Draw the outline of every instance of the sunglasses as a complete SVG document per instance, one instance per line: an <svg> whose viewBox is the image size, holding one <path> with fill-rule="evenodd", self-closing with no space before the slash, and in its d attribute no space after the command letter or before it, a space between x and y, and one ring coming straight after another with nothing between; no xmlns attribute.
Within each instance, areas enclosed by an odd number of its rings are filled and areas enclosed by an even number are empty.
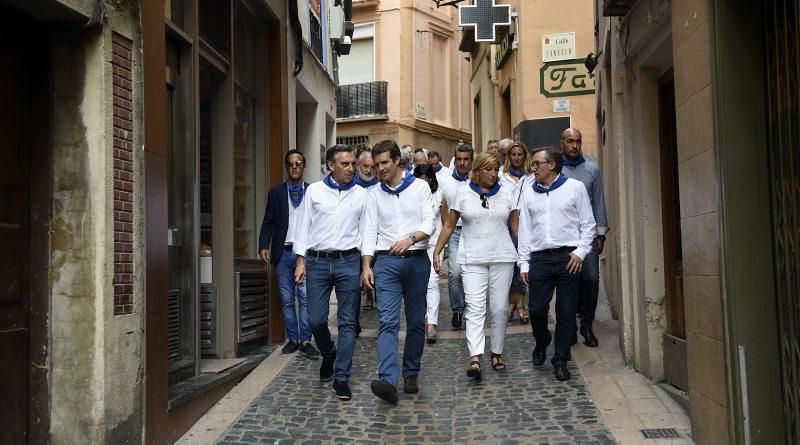
<svg viewBox="0 0 800 445"><path fill-rule="evenodd" d="M293 162L286 162L285 165L287 169L290 168L302 168L304 165L304 163L300 161L295 161Z"/></svg>
<svg viewBox="0 0 800 445"><path fill-rule="evenodd" d="M488 199L488 194L486 193L482 193L480 196L482 203L482 207L487 209L489 208Z"/></svg>

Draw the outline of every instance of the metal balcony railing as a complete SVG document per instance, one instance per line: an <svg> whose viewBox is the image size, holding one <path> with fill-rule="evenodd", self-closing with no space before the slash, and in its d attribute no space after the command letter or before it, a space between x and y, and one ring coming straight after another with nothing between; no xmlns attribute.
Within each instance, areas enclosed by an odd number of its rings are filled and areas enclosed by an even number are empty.
<svg viewBox="0 0 800 445"><path fill-rule="evenodd" d="M340 86L337 92L337 118L342 119L348 119L362 117L376 117L387 116L387 81L377 81L364 83L345 85Z"/></svg>

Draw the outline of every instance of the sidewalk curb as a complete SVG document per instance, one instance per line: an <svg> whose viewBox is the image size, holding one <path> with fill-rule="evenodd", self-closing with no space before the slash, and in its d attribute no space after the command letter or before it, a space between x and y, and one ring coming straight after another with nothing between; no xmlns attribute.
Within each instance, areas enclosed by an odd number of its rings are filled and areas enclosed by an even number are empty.
<svg viewBox="0 0 800 445"><path fill-rule="evenodd" d="M280 348L277 348L249 374L216 404L201 418L178 440L175 444L210 444L216 442L221 436L238 418L258 396L284 369L298 354L282 354Z"/></svg>

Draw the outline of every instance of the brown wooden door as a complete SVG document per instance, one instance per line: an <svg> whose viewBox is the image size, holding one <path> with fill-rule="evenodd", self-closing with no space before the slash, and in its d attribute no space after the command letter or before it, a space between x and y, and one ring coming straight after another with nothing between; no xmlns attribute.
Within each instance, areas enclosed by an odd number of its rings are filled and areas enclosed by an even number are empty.
<svg viewBox="0 0 800 445"><path fill-rule="evenodd" d="M30 127L28 107L30 103L30 92L23 48L16 48L7 41L0 44L0 132L2 136L0 143L0 428L7 441L10 433L11 444L26 442L28 407L29 327L30 297L29 287L30 181Z"/></svg>
<svg viewBox="0 0 800 445"><path fill-rule="evenodd" d="M671 70L659 79L659 113L662 220L664 263L667 328L664 338L664 368L665 380L679 388L684 389L688 388L688 377L686 363L686 336L684 304L681 231L680 224L680 206L678 174L676 120L675 107L675 93L673 72Z"/></svg>

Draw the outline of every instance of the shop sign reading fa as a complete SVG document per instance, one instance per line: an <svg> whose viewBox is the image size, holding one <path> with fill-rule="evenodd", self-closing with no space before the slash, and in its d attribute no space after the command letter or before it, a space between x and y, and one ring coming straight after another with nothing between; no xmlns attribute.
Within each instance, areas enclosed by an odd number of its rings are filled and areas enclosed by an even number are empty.
<svg viewBox="0 0 800 445"><path fill-rule="evenodd" d="M584 64L585 59L573 59L544 63L540 70L540 91L544 96L549 98L575 96L595 93L595 87L594 74L588 72Z"/></svg>
<svg viewBox="0 0 800 445"><path fill-rule="evenodd" d="M473 5L459 5L459 27L465 27L470 26L474 28L475 42L494 42L496 39L496 30L497 26L509 26L512 20L511 5L496 5L494 0L475 0Z"/></svg>

